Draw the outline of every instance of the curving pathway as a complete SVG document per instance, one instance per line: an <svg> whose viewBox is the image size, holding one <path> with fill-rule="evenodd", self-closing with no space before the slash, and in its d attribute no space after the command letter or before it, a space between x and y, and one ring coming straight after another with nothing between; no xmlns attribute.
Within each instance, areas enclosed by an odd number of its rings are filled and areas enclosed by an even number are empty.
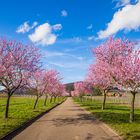
<svg viewBox="0 0 140 140"><path fill-rule="evenodd" d="M51 111L47 114L42 117L27 128L15 137L12 139L17 140L120 140L120 139L112 130L102 123L98 121L87 111L79 106L80 105L75 104L71 98L68 98L65 102Z"/></svg>

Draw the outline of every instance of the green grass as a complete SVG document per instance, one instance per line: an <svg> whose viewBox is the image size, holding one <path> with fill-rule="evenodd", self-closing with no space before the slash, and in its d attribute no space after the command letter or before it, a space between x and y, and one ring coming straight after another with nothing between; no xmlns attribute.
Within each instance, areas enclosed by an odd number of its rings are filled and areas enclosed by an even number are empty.
<svg viewBox="0 0 140 140"><path fill-rule="evenodd" d="M102 105L101 101L97 101L95 100L93 101L89 100L89 99L83 102L80 102L79 98L74 98L74 100L82 106L84 107L95 115L100 120L106 123L107 124L117 132L126 140L140 140L140 109L135 109L135 122L131 123L129 123L129 114L130 110L129 107L123 105L107 103L106 105L106 109L105 110L101 110L101 105Z"/></svg>
<svg viewBox="0 0 140 140"><path fill-rule="evenodd" d="M39 99L39 101L35 110L33 110L33 106L35 99L36 98L19 97L12 97L10 101L9 113L9 117L8 119L4 119L5 108L6 98L1 98L0 96L0 138L24 123L43 112L44 112L48 109L54 106L57 102L58 104L58 100L57 99L56 103L49 103L49 101L48 100L47 105L45 108L44 103L44 99ZM62 101L62 97L59 101L59 102Z"/></svg>

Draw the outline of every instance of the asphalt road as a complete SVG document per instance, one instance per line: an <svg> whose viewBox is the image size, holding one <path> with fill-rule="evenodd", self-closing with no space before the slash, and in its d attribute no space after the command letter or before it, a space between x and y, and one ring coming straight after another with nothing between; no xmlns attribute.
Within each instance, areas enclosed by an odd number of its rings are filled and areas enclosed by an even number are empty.
<svg viewBox="0 0 140 140"><path fill-rule="evenodd" d="M120 138L109 128L101 122L95 119L93 115L92 115L87 111L79 106L80 105L75 104L71 98L68 98L65 102L48 113L39 119L19 134L15 137L12 139L17 140L120 140Z"/></svg>

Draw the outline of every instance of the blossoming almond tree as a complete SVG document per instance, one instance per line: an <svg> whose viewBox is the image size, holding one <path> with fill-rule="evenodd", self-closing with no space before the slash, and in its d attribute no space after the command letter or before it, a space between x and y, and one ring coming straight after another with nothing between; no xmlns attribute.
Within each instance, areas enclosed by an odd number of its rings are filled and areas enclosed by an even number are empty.
<svg viewBox="0 0 140 140"><path fill-rule="evenodd" d="M126 88L127 88L128 92L129 90L132 96L131 102L130 117L130 122L133 122L134 120L134 111L135 97L138 92L139 92L140 84L140 49L137 50L133 49L131 53L126 57L122 59L118 58L117 58L116 62L117 60L115 72L113 73L116 73L114 77L114 80L118 82L118 84ZM117 68L118 66L119 68L118 70Z"/></svg>
<svg viewBox="0 0 140 140"><path fill-rule="evenodd" d="M46 79L45 75L46 77L46 72L42 70L39 70L33 73L32 74L29 80L28 81L28 85L29 89L33 91L33 92L36 96L36 100L35 101L33 109L34 108L35 109L38 102L39 98L45 94L47 86Z"/></svg>
<svg viewBox="0 0 140 140"><path fill-rule="evenodd" d="M5 39L0 39L0 84L4 89L4 90L7 95L7 101L6 105L5 118L8 118L9 104L11 96L19 89L23 87L27 84L27 81L31 74L32 73L38 69L40 64L40 54L39 54L37 49L31 46L25 45L22 44L15 41L9 41Z"/></svg>
<svg viewBox="0 0 140 140"><path fill-rule="evenodd" d="M131 105L130 114L130 122L133 122L134 120L134 108L135 96L138 92L138 90L140 86L140 49L135 49L135 43L128 41L130 40L126 40L116 39L110 38L108 41L95 49L94 52L96 56L97 62L99 65L100 63L103 68L105 64L105 68L106 69L105 76L107 72L108 74L109 75L107 76L112 77L111 82L113 81L116 84L114 85L120 86L129 90L132 95Z"/></svg>
<svg viewBox="0 0 140 140"><path fill-rule="evenodd" d="M65 86L63 84L59 83L58 82L55 86L55 91L51 93L53 93L54 101L55 102L57 98L58 97L62 96L65 91Z"/></svg>
<svg viewBox="0 0 140 140"><path fill-rule="evenodd" d="M51 97L50 103L51 102L52 102L53 97L54 99L54 103L56 99L56 98L60 96L62 96L65 91L65 86L59 81L59 77L57 80L53 82L53 88L52 86L51 90L49 94Z"/></svg>
<svg viewBox="0 0 140 140"><path fill-rule="evenodd" d="M64 89L64 88L60 81L59 74L57 71L53 70L39 70L33 73L32 74L28 84L30 89L34 91L32 92L36 95L36 99L34 105L34 109L35 109L37 104L40 97L44 95L45 97L44 105L46 106L46 102L47 102L48 95L50 95L56 99L56 97L62 94ZM51 99L52 101L52 98Z"/></svg>
<svg viewBox="0 0 140 140"><path fill-rule="evenodd" d="M100 61L100 63L93 64L90 66L88 74L86 78L87 83L89 83L94 87L98 87L102 92L104 96L102 97L104 97L102 106L102 110L106 109L105 108L106 97L108 92L111 88L112 83L110 82L112 82L110 78L111 78L108 74L106 70L106 68L104 64L103 62L103 65Z"/></svg>
<svg viewBox="0 0 140 140"><path fill-rule="evenodd" d="M60 79L59 77L59 73L55 70L50 70L46 71L44 79L45 83L46 83L45 96L44 106L46 106L47 99L49 94L50 94L54 91L52 91L55 87L55 83L58 83Z"/></svg>
<svg viewBox="0 0 140 140"><path fill-rule="evenodd" d="M91 89L92 89L89 83L88 83L84 81L80 82L78 82L74 83L74 92L72 92L72 95L79 96L82 102L82 97L86 94L91 93Z"/></svg>

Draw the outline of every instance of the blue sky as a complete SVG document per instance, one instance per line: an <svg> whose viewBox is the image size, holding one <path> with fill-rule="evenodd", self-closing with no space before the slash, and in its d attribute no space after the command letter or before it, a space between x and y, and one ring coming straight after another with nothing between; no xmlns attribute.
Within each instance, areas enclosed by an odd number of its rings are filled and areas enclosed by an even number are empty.
<svg viewBox="0 0 140 140"><path fill-rule="evenodd" d="M42 60L45 68L50 69L54 69L58 70L63 78L63 82L66 83L76 81L83 80L89 66L94 61L94 57L92 56L91 49L97 46L106 40L110 36L121 37L125 37L135 41L136 40L137 42L140 38L140 33L139 29L140 25L140 4L139 0L30 0L26 0L22 1L14 0L10 1L10 0L1 1L0 8L0 36L5 37L9 39L15 39L24 43L33 44L37 47L41 49L43 56Z"/></svg>

